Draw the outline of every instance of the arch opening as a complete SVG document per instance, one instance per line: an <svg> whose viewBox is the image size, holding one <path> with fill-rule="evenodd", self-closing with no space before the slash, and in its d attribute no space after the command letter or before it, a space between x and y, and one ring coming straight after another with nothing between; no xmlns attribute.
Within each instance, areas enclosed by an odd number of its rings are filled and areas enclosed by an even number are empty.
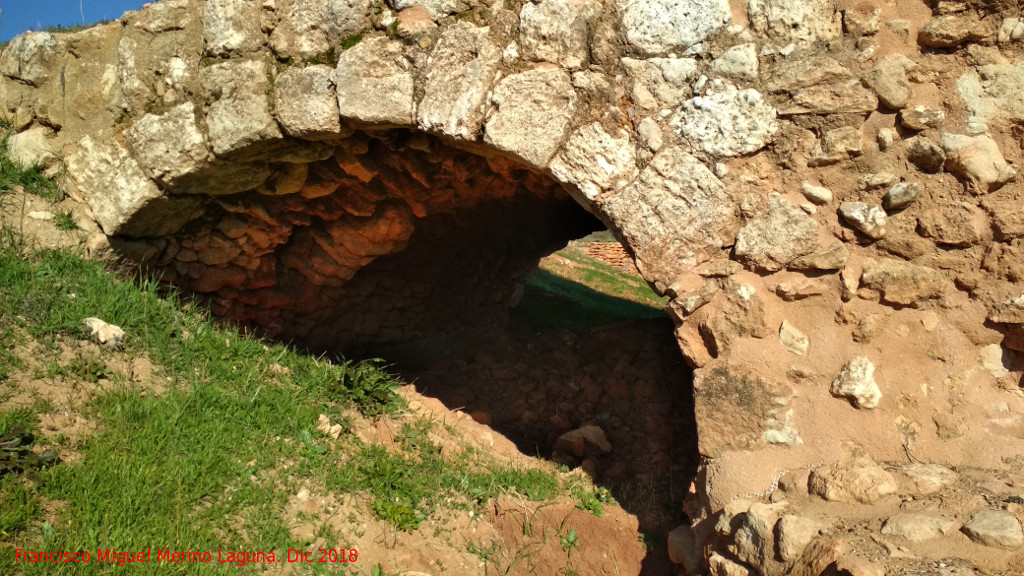
<svg viewBox="0 0 1024 576"><path fill-rule="evenodd" d="M192 293L218 317L271 338L293 342L312 351L353 358L381 357L424 394L440 399L449 409L468 411L516 443L522 452L585 470L639 520L641 530L658 540L681 523L682 502L696 472L697 454L691 371L685 363L673 335L673 323L654 294L646 305L628 301L586 285L587 267L607 274L610 269L575 247L559 253L568 243L606 227L582 207L550 177L484 148L471 148L405 129L358 131L340 141L314 143L294 157L313 161L271 164L271 177L256 190L204 200L196 218L173 234L147 239L114 239L124 254L146 245L145 265L171 285ZM574 448L565 436L598 427L611 449ZM612 280L650 290L634 268L629 275L615 269ZM663 548L648 561L653 574L671 568ZM576 278L558 268L559 261L583 270ZM608 232L602 232L605 245L620 246Z"/></svg>

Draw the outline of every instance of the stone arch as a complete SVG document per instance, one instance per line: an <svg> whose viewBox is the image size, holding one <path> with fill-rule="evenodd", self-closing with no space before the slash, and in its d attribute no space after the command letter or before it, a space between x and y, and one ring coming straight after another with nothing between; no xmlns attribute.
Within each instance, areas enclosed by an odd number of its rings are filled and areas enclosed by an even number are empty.
<svg viewBox="0 0 1024 576"><path fill-rule="evenodd" d="M670 300L680 349L697 371L695 390L702 468L690 509L696 530L675 533L679 561L698 571L706 559L717 573L749 568L766 575L796 570L808 538L783 550L783 506L748 503L770 498L785 475L812 477L785 492L796 501L811 491L826 501L876 502L896 491L896 477L874 463L877 459L906 472L910 459L1005 472L1020 452L1024 401L1012 391L1021 381L1014 355L1022 349L1021 194L1011 163L1022 159L1019 135L1004 126L1024 118L1019 98L1019 16L989 4L951 15L941 2L933 20L902 6L791 1L557 0L488 3L469 0L291 0L163 0L112 24L73 34L26 33L0 54L0 105L19 133L10 144L21 157L46 163L64 159L73 187L115 249L138 262L174 268L176 279L197 291L230 296L246 283L260 293L251 304L213 301L269 327L273 319L254 316L288 298L314 318L322 309L299 293L312 285L342 292L351 274L406 246L412 227L456 205L472 211L491 197L512 198L512 215L525 220L573 200L612 228L633 254L644 277ZM842 556L843 546L819 538L810 557ZM935 71L935 57L967 71L956 79ZM293 246L280 237L320 214ZM963 102L944 102L940 94L959 93ZM340 188L356 192L334 201Z"/></svg>

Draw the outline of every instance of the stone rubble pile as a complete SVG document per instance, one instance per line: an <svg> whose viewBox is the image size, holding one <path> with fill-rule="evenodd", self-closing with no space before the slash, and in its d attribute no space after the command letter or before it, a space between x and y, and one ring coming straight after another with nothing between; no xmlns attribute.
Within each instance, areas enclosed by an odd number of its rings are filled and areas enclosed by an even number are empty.
<svg viewBox="0 0 1024 576"><path fill-rule="evenodd" d="M693 524L673 533L673 557L691 573L779 575L957 569L1009 573L1024 566L1019 524L1024 446L1024 191L1018 177L1024 116L1024 24L1015 1L841 2L834 0L609 0L388 0L162 0L110 24L68 34L28 33L13 40L0 55L0 112L19 132L9 140L15 157L67 172L72 195L85 202L116 253L164 274L167 281L205 296L218 314L326 347L417 339L464 322L490 322L516 301L517 284L540 255L598 226L568 201L569 197L609 226L629 248L643 277L670 298L677 342L696 372L694 391L701 466L687 510ZM960 479L926 496L904 469L938 464Z"/></svg>

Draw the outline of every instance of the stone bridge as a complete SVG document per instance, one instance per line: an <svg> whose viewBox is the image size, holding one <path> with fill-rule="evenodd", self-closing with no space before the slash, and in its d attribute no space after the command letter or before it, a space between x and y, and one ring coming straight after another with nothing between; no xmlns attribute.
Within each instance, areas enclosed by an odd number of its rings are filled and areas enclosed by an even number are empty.
<svg viewBox="0 0 1024 576"><path fill-rule="evenodd" d="M539 257L596 228L610 226L656 291L668 295L681 351L697 370L694 386L701 466L687 510L693 522L670 535L672 557L692 574L819 574L830 566L858 576L921 568L934 558L957 557L997 574L1024 567L1021 505L1005 495L1024 486L1024 401L1018 352L1024 351L1024 196L1012 165L1021 161L1024 113L1024 27L1014 0L900 2L793 0L163 0L108 24L69 34L26 33L0 54L0 111L18 132L9 143L17 157L65 175L69 194L87 204L102 233L91 240L205 299L217 315L319 348L348 350L433 337L500 321ZM978 518L989 508L1006 528L994 537ZM952 492L975 495L960 507L945 506Z"/></svg>

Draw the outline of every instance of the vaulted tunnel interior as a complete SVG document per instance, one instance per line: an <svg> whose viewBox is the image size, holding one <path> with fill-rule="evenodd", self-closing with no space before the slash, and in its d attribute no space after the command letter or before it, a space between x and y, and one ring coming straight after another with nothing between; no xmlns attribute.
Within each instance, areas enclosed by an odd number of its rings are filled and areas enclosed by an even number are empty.
<svg viewBox="0 0 1024 576"><path fill-rule="evenodd" d="M358 132L338 141L314 144L294 157L313 161L271 164L271 178L253 191L208 199L200 216L176 233L157 239L148 266L170 284L193 294L221 318L267 337L293 342L312 351L353 358L378 356L393 364L406 380L453 409L464 409L516 442L523 452L582 467L641 520L641 530L663 534L681 523L681 503L697 468L691 375L672 336L673 323L662 310L624 301L537 268L539 260L606 225L582 208L551 178L482 148L465 148L419 133L398 129ZM584 426L597 426L605 435L612 450L575 450L559 437Z"/></svg>

